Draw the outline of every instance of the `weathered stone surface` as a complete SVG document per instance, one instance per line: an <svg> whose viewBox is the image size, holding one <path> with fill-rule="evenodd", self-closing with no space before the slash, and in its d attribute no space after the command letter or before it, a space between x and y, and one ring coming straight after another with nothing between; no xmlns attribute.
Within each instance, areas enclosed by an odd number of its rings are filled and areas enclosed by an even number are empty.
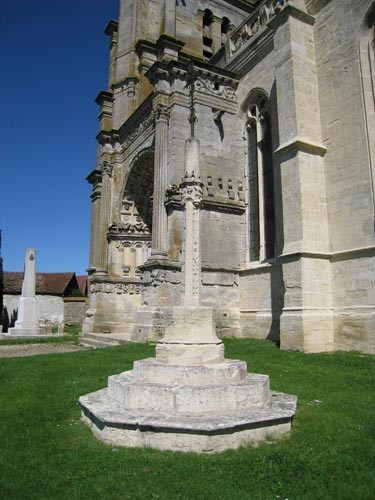
<svg viewBox="0 0 375 500"><path fill-rule="evenodd" d="M101 439L106 443L129 447L147 447L165 450L205 453L219 452L229 449L235 449L241 446L261 441L268 437L279 437L289 431L296 406L296 397L278 393L270 393L270 404L262 408L254 409L250 412L240 412L236 414L220 414L214 413L202 416L180 415L173 415L163 412L126 411L123 405L109 398L107 388L80 398L83 419L91 428L97 437Z"/></svg>
<svg viewBox="0 0 375 500"><path fill-rule="evenodd" d="M374 258L375 166L374 59L374 4L372 0L285 1L265 0L258 2L200 2L136 2L137 9L127 0L122 0L119 21L111 24L110 89L98 96L100 126L97 167L88 177L93 186L90 273L94 291L84 327L86 334L108 328L114 331L131 331L133 340L155 340L163 336L169 321L168 308L184 304L181 299L185 282L182 246L185 223L180 185L185 169L185 142L190 136L191 100L194 104L194 142L200 154L199 173L202 182L200 256L203 272L200 282L201 304L214 307L218 335L270 338L281 343L281 347L309 352L344 349L374 352L373 320L375 297ZM120 284L127 277L142 279L137 297L129 301L126 293L114 299L95 287L104 282ZM142 267L152 253L162 259L151 268ZM197 157L187 160L193 165Z"/></svg>

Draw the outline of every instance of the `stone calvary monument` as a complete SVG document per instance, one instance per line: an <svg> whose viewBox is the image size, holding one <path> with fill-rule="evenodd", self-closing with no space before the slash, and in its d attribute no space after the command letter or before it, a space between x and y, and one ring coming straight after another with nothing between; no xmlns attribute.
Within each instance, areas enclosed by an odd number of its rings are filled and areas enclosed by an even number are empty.
<svg viewBox="0 0 375 500"><path fill-rule="evenodd" d="M216 452L234 448L269 437L277 437L289 431L296 406L296 397L270 391L268 376L247 373L245 361L225 360L223 344L216 335L213 308L200 305L201 272L200 265L200 212L202 200L202 183L199 177L199 141L192 136L185 144L185 173L180 187L184 216L184 281L183 304L172 308L172 316L163 337L156 345L156 357L135 362L133 370L109 377L107 388L80 398L83 418L98 437L108 443L132 447L148 447L164 450L195 452ZM192 130L194 130L194 112L192 108Z"/></svg>
<svg viewBox="0 0 375 500"><path fill-rule="evenodd" d="M375 353L375 249L374 222L375 194L374 25L374 0L153 0L120 0L119 21L111 21L105 30L110 39L109 86L97 96L99 110L98 163L88 177L93 189L89 279L90 304L83 326L83 338L124 336L135 341L167 339L178 308L185 304L187 263L183 248L185 212L192 210L184 198L188 183L180 186L186 162L185 142L190 136L191 84L194 88L195 136L200 141L200 264L200 306L213 308L217 336L268 338L280 344L281 348L313 352L340 349Z"/></svg>
<svg viewBox="0 0 375 500"><path fill-rule="evenodd" d="M3 334L4 337L37 337L46 335L46 329L39 326L38 305L35 295L36 261L36 251L32 248L27 248L25 257L24 276L22 288L22 294L20 298L18 314L18 318L13 328L9 328L8 333Z"/></svg>

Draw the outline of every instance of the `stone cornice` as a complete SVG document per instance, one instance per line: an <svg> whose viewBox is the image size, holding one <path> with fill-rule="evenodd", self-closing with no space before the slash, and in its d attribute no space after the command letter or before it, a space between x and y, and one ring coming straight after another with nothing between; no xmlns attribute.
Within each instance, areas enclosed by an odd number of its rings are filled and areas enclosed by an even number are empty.
<svg viewBox="0 0 375 500"><path fill-rule="evenodd" d="M235 7L247 12L251 12L254 8L258 0L225 0L225 2Z"/></svg>
<svg viewBox="0 0 375 500"><path fill-rule="evenodd" d="M303 137L297 136L282 144L274 151L274 154L283 154L287 153L291 151L301 151L309 153L315 155L320 156L324 156L327 150L327 148L322 144L309 139Z"/></svg>
<svg viewBox="0 0 375 500"><path fill-rule="evenodd" d="M86 178L87 182L94 185L95 184L101 181L102 177L100 170L96 169L92 170Z"/></svg>
<svg viewBox="0 0 375 500"><path fill-rule="evenodd" d="M97 96L95 99L95 103L96 103L100 106L104 105L102 104L105 103L110 102L112 105L113 97L113 92L111 91L101 91Z"/></svg>
<svg viewBox="0 0 375 500"><path fill-rule="evenodd" d="M241 202L235 201L213 199L208 197L203 197L201 204L201 209L208 211L215 211L225 213L229 213L238 215L242 215L246 209L245 204ZM165 203L166 209L183 210L184 205L180 197L176 196L169 198Z"/></svg>
<svg viewBox="0 0 375 500"><path fill-rule="evenodd" d="M328 260L332 262L335 262L351 258L355 255L360 256L367 256L371 257L375 255L375 246L368 246L364 247L354 248L331 252L324 252L298 251L280 255L277 259L281 264L284 261L292 261L297 260L301 258L320 259Z"/></svg>
<svg viewBox="0 0 375 500"><path fill-rule="evenodd" d="M269 20L269 24L272 29L274 29L281 23L290 16L303 22L306 24L313 25L315 22L315 17L301 10L293 5L288 3L282 11L276 16Z"/></svg>
<svg viewBox="0 0 375 500"><path fill-rule="evenodd" d="M118 21L114 20L110 20L105 29L104 32L106 35L111 36L116 32L117 34L118 30Z"/></svg>

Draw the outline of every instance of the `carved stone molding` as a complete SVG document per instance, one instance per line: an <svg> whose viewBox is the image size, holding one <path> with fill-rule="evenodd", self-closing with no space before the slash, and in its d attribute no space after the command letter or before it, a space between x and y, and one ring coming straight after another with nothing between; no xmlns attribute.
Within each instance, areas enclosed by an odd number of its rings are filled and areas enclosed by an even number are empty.
<svg viewBox="0 0 375 500"><path fill-rule="evenodd" d="M155 119L155 115L152 109L149 113L143 120L136 124L136 125L126 137L122 145L122 151L128 148L135 140L138 137L149 127L153 125Z"/></svg>
<svg viewBox="0 0 375 500"><path fill-rule="evenodd" d="M138 234L147 235L151 234L148 226L142 221L134 223L126 222L119 222L113 223L109 226L108 230L112 233L125 234Z"/></svg>
<svg viewBox="0 0 375 500"><path fill-rule="evenodd" d="M193 171L191 175L185 175L181 184L180 185L181 198L183 203L185 204L190 201L192 202L195 207L200 206L203 198L203 192L202 190L203 184L201 181L199 176L196 176Z"/></svg>
<svg viewBox="0 0 375 500"><path fill-rule="evenodd" d="M194 88L195 90L205 94L210 95L221 97L232 101L236 101L236 94L235 89L230 86L217 84L216 82L208 78L204 78L198 76L194 82Z"/></svg>
<svg viewBox="0 0 375 500"><path fill-rule="evenodd" d="M120 294L137 295L141 294L141 284L133 283L93 283L90 287L90 292L93 293Z"/></svg>
<svg viewBox="0 0 375 500"><path fill-rule="evenodd" d="M123 252L125 248L129 248L130 250L134 251L138 248L146 249L150 249L151 247L151 242L149 241L146 242L137 240L135 241L122 240L117 242L116 247L120 252Z"/></svg>
<svg viewBox="0 0 375 500"><path fill-rule="evenodd" d="M288 3L288 0L267 0L243 23L229 35L231 55L235 54L246 42L260 31L279 11L283 10Z"/></svg>

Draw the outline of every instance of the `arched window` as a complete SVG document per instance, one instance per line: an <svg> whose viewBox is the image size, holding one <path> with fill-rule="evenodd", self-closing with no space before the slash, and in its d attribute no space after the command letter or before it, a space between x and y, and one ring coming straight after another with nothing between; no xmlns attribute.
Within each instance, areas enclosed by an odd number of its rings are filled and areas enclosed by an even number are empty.
<svg viewBox="0 0 375 500"><path fill-rule="evenodd" d="M209 9L205 9L203 17L202 25L203 29L203 55L205 59L209 59L212 57L213 53L212 47L213 43L213 38L211 28L214 19L213 14Z"/></svg>
<svg viewBox="0 0 375 500"><path fill-rule="evenodd" d="M249 261L261 261L275 258L275 219L274 186L271 129L268 97L259 91L251 100L248 106L246 127L248 156L248 225Z"/></svg>

